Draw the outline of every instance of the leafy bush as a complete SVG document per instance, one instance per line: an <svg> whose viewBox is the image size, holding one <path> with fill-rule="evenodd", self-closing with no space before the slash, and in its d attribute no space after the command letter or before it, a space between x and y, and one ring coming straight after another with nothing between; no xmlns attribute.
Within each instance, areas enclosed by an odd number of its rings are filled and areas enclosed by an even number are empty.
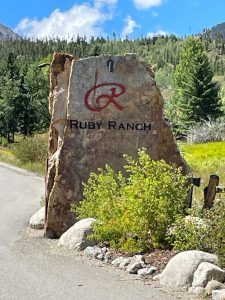
<svg viewBox="0 0 225 300"><path fill-rule="evenodd" d="M97 173L91 173L89 180L84 186L84 199L79 207L72 209L79 215L79 219L89 217L93 217L97 219L94 225L94 237L100 240L105 240L109 241L111 246L126 251L133 252L139 252L150 248L163 247L167 245L165 238L167 229L175 220L177 214L183 214L188 188L186 184L188 179L181 174L181 169L176 168L168 164L164 161L153 161L144 150L138 150L138 160L133 159L127 155L124 156L127 162L124 168L126 172L126 178L121 172L117 173L107 165Z"/></svg>
<svg viewBox="0 0 225 300"><path fill-rule="evenodd" d="M23 163L27 163L30 162L32 163L41 162L45 160L47 155L47 136L45 135L35 135L31 137L26 137L21 140L16 148L15 153L16 158Z"/></svg>
<svg viewBox="0 0 225 300"><path fill-rule="evenodd" d="M172 244L174 249L177 250L183 251L190 250L204 250L205 248L205 239L207 231L207 227L205 222L206 221L201 218L197 216L192 215L194 211L190 210L191 215L185 216L187 217L179 216L178 216L175 222L172 226L168 231L167 234L167 238L171 245Z"/></svg>
<svg viewBox="0 0 225 300"><path fill-rule="evenodd" d="M225 122L223 119L213 120L209 119L208 121L204 121L195 125L191 127L187 133L187 142L192 143L204 143L208 142L225 141Z"/></svg>
<svg viewBox="0 0 225 300"><path fill-rule="evenodd" d="M170 242L173 245L175 250L179 250L183 251L196 249L217 254L223 267L225 264L225 234L224 236L225 228L225 203L224 199L216 203L212 209L203 211L202 218L197 217L189 216L185 218L179 217L170 229L168 233L168 238Z"/></svg>
<svg viewBox="0 0 225 300"><path fill-rule="evenodd" d="M209 229L207 233L206 240L206 250L207 248L213 253L217 254L220 259L221 264L225 267L225 214L225 200L223 196L223 199L217 202L212 209L208 210L206 210L205 217L208 221L208 225Z"/></svg>

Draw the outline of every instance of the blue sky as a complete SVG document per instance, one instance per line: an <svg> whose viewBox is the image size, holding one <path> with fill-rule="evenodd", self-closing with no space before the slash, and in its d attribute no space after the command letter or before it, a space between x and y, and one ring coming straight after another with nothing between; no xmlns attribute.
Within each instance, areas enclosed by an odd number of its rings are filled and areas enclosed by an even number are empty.
<svg viewBox="0 0 225 300"><path fill-rule="evenodd" d="M131 38L135 38L143 36L149 36L162 33L172 34L173 33L182 36L200 32L205 28L209 28L219 23L225 22L225 0L118 0L34 0L20 0L18 1L9 0L1 2L0 18L0 22L15 30L23 36L40 37L49 36L70 37L79 35L93 36L112 36L113 33L123 38L127 36Z"/></svg>

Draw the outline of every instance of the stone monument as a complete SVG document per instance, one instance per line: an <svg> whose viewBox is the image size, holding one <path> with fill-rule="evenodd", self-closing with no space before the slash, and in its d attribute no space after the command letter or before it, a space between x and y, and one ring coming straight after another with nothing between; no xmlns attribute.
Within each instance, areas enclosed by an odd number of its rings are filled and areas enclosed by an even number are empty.
<svg viewBox="0 0 225 300"><path fill-rule="evenodd" d="M51 64L51 88L49 100L51 119L48 160L46 178L46 214L45 233L47 237L57 238L76 222L75 216L70 210L72 204L78 204L82 199L82 182L86 182L89 177L90 172L97 171L97 168L102 167L107 163L116 170L122 169L125 162L123 156L124 152L136 158L138 149L144 147L154 160L164 159L167 163L172 163L182 167L184 175L189 172L189 168L179 152L171 130L164 118L163 109L163 98L155 82L153 73L150 67L144 63L140 62L134 54L128 54L121 56L105 55L76 60L70 55L56 53Z"/></svg>

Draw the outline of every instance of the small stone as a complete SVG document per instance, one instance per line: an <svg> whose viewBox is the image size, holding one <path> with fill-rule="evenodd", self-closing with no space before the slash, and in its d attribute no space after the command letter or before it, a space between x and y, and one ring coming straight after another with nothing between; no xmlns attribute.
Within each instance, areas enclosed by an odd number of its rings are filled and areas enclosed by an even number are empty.
<svg viewBox="0 0 225 300"><path fill-rule="evenodd" d="M112 261L112 265L116 267L120 267L118 266L124 261L124 257L122 256L121 256L117 258Z"/></svg>
<svg viewBox="0 0 225 300"><path fill-rule="evenodd" d="M212 295L212 291L214 290L218 290L223 289L223 285L222 283L215 280L210 280L212 281L209 281L205 289L206 292L208 296Z"/></svg>
<svg viewBox="0 0 225 300"><path fill-rule="evenodd" d="M101 253L101 248L100 248L96 246L93 247L89 246L85 248L84 253L88 256L95 258L97 258L98 255L103 253Z"/></svg>
<svg viewBox="0 0 225 300"><path fill-rule="evenodd" d="M221 289L223 290L216 290L212 291L212 300L225 300L225 289Z"/></svg>
<svg viewBox="0 0 225 300"><path fill-rule="evenodd" d="M105 254L106 254L108 250L107 247L102 247L104 248L101 248L102 253Z"/></svg>
<svg viewBox="0 0 225 300"><path fill-rule="evenodd" d="M130 263L127 267L127 272L130 274L137 274L138 270L141 269L145 268L145 266L146 266L144 262L136 262L132 264Z"/></svg>
<svg viewBox="0 0 225 300"><path fill-rule="evenodd" d="M160 274L156 275L152 278L154 281L158 281L160 277L159 275Z"/></svg>
<svg viewBox="0 0 225 300"><path fill-rule="evenodd" d="M96 258L103 261L104 259L104 255L105 254L101 253L99 254L98 254Z"/></svg>
<svg viewBox="0 0 225 300"><path fill-rule="evenodd" d="M123 269L129 265L131 261L131 257L127 257L129 258L124 258L124 260L120 263L119 268Z"/></svg>
<svg viewBox="0 0 225 300"><path fill-rule="evenodd" d="M139 272L137 274L140 276L144 276L142 277L149 275L150 275L156 272L158 270L153 266L148 266L146 267L137 271Z"/></svg>
<svg viewBox="0 0 225 300"><path fill-rule="evenodd" d="M154 274L157 270L157 268L153 266L149 267L147 267L147 271L146 275L150 275Z"/></svg>
<svg viewBox="0 0 225 300"><path fill-rule="evenodd" d="M133 274L137 274L138 270L146 267L145 260L143 256L141 255L136 255L132 257L130 262L126 269L128 273Z"/></svg>
<svg viewBox="0 0 225 300"><path fill-rule="evenodd" d="M37 211L31 218L29 222L29 224L30 228L35 229L44 229L45 221L45 207L43 207Z"/></svg>
<svg viewBox="0 0 225 300"><path fill-rule="evenodd" d="M202 287L191 287L188 289L188 293L197 294L195 295L200 295L204 290L204 288Z"/></svg>
<svg viewBox="0 0 225 300"><path fill-rule="evenodd" d="M112 258L110 253L108 251L104 256L104 262L107 263L112 259L110 258Z"/></svg>
<svg viewBox="0 0 225 300"><path fill-rule="evenodd" d="M143 269L139 269L137 273L139 277L140 276L144 276L143 277L147 275L147 270L149 269L145 268L141 268Z"/></svg>

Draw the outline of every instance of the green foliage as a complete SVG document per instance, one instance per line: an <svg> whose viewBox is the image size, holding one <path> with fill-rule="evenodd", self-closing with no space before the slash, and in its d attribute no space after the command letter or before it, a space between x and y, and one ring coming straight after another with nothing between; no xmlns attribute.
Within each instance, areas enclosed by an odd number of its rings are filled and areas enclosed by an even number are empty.
<svg viewBox="0 0 225 300"><path fill-rule="evenodd" d="M222 265L225 266L225 234L224 236L225 228L225 200L223 196L222 199L216 203L212 209L208 210L206 210L205 215L205 219L208 220L208 235L207 233L205 244L206 242L206 249L208 249L212 252L218 255L219 258Z"/></svg>
<svg viewBox="0 0 225 300"><path fill-rule="evenodd" d="M179 250L183 251L188 250L200 250L217 254L223 267L225 264L225 238L224 234L225 228L225 203L224 198L215 204L213 208L209 210L205 210L204 212L199 214L200 217L189 216L185 218L179 217L173 225L169 232L168 237L169 241L173 244L175 250Z"/></svg>
<svg viewBox="0 0 225 300"><path fill-rule="evenodd" d="M180 61L175 71L174 81L175 89L175 107L173 108L177 110L177 115L176 122L180 130L187 130L192 123L198 122L209 117L215 118L221 115L220 103L218 95L218 88L216 83L212 81L213 77L213 73L202 43L199 39L193 38L187 38L184 43L180 58Z"/></svg>
<svg viewBox="0 0 225 300"><path fill-rule="evenodd" d="M126 171L126 178L121 172L117 173L106 165L104 169L99 169L99 173L91 173L89 180L84 186L84 199L79 207L75 208L76 213L78 213L80 219L87 217L93 217L98 220L94 225L94 237L101 240L105 240L109 241L111 246L130 252L137 252L156 247L165 247L167 243L165 239L167 228L174 222L176 215L183 213L187 194L187 178L181 175L181 170L167 164L163 161L153 161L144 150L138 150L138 160L134 160L130 156L125 155L127 163L124 167Z"/></svg>
<svg viewBox="0 0 225 300"><path fill-rule="evenodd" d="M172 227L168 230L167 237L168 241L172 244L175 250L185 251L190 250L204 250L205 244L205 240L208 229L205 222L199 216L195 216L195 210L193 216L193 210L189 210L190 215L185 217L181 216L178 217Z"/></svg>
<svg viewBox="0 0 225 300"><path fill-rule="evenodd" d="M40 162L40 163L46 159L47 155L47 136L45 135L36 135L32 137L25 137L19 142L17 148L16 146L15 154L16 158L22 163L36 163Z"/></svg>

